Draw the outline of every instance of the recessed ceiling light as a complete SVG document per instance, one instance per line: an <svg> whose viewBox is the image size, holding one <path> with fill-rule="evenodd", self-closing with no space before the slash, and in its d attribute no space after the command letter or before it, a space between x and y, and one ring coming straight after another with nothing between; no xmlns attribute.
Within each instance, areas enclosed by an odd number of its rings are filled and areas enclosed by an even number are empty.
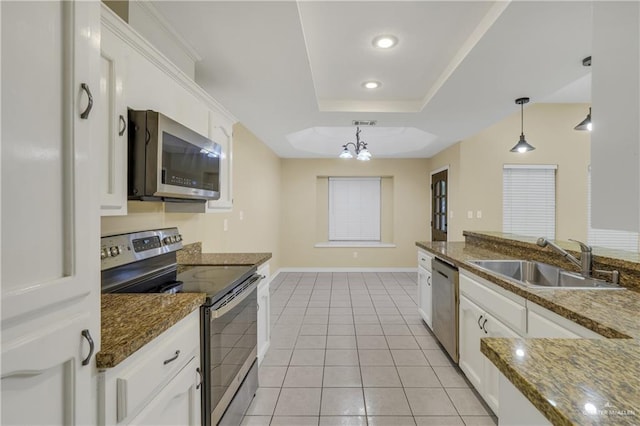
<svg viewBox="0 0 640 426"><path fill-rule="evenodd" d="M395 46L398 42L398 38L392 35L381 35L376 37L373 40L373 45L378 48L385 49L391 48Z"/></svg>
<svg viewBox="0 0 640 426"><path fill-rule="evenodd" d="M363 86L368 89L375 89L381 87L382 84L380 82L376 81L367 81L363 83Z"/></svg>

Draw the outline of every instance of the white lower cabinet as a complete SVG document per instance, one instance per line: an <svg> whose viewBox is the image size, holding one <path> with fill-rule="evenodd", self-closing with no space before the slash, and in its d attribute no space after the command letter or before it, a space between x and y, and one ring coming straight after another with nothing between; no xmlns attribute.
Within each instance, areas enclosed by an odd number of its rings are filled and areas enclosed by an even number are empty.
<svg viewBox="0 0 640 426"><path fill-rule="evenodd" d="M270 274L270 268L268 262L259 267L257 273L265 277L259 282L257 295L258 299L257 339L258 341L257 346L258 362L261 363L270 345L270 293L269 284L271 279Z"/></svg>
<svg viewBox="0 0 640 426"><path fill-rule="evenodd" d="M198 358L193 358L188 363L158 394L130 423L134 425L200 425L201 412L200 387L200 378L196 370L199 366Z"/></svg>
<svg viewBox="0 0 640 426"><path fill-rule="evenodd" d="M498 414L500 425L513 426L551 426L551 424L542 414L503 374L499 373L499 397L501 401L500 410Z"/></svg>
<svg viewBox="0 0 640 426"><path fill-rule="evenodd" d="M101 372L99 383L99 425L106 425L179 425L200 425L200 408L201 388L202 378L200 368L200 333L199 310L196 310L183 319L115 367Z"/></svg>
<svg viewBox="0 0 640 426"><path fill-rule="evenodd" d="M418 251L418 311L421 316L430 329L432 329L432 281L431 262L433 257L422 251Z"/></svg>
<svg viewBox="0 0 640 426"><path fill-rule="evenodd" d="M499 394L499 381L500 371L480 352L480 339L484 337L500 337L515 338L524 336L526 332L526 313L525 300L465 271L461 271L460 282L459 331L459 366L484 400L495 413L499 412L500 401Z"/></svg>
<svg viewBox="0 0 640 426"><path fill-rule="evenodd" d="M482 386L483 371L485 358L480 351L480 339L486 335L481 328L480 321L483 311L466 297L461 294L459 309L459 366L472 384L479 392Z"/></svg>

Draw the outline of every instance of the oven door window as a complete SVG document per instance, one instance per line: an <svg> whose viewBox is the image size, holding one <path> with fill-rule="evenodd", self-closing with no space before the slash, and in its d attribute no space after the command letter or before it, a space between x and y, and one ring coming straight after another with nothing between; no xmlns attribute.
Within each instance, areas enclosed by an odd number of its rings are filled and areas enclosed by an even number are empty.
<svg viewBox="0 0 640 426"><path fill-rule="evenodd" d="M210 333L211 366L211 405L212 409L216 406L239 371L256 348L257 344L257 290L253 289L248 297L232 309L220 317L211 320Z"/></svg>
<svg viewBox="0 0 640 426"><path fill-rule="evenodd" d="M209 151L198 146L194 145L166 132L162 132L162 175L161 179L163 184L196 189L207 191L219 191L219 177L220 163L219 152L215 151Z"/></svg>

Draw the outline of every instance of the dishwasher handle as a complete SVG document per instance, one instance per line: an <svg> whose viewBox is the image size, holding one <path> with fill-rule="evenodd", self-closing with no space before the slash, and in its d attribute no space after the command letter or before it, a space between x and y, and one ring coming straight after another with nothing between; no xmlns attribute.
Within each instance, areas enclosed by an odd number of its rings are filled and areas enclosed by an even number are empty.
<svg viewBox="0 0 640 426"><path fill-rule="evenodd" d="M448 281L449 279L448 275L447 275L441 271L439 270L437 270L437 273L441 275L447 279Z"/></svg>

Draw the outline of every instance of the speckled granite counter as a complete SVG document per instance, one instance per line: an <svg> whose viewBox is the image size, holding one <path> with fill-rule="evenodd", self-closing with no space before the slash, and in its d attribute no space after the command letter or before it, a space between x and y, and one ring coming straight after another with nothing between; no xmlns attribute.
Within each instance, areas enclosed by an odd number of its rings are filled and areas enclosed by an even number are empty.
<svg viewBox="0 0 640 426"><path fill-rule="evenodd" d="M555 425L640 425L640 363L638 359L640 351L640 342L636 340L537 339L509 339L485 338L481 341L481 350L518 389Z"/></svg>
<svg viewBox="0 0 640 426"><path fill-rule="evenodd" d="M417 246L477 275L524 298L540 305L583 326L609 338L640 338L640 293L629 290L612 290L598 289L594 290L544 289L537 289L524 287L501 278L468 262L469 260L488 259L509 259L514 257L463 242L416 242Z"/></svg>
<svg viewBox="0 0 640 426"><path fill-rule="evenodd" d="M182 293L173 295L163 294L102 294L101 299L101 350L96 355L97 368L101 369L114 367L136 351L155 338L202 305L206 297L205 293Z"/></svg>
<svg viewBox="0 0 640 426"><path fill-rule="evenodd" d="M252 265L259 266L267 261L272 257L272 253L202 253L201 243L193 243L183 247L183 249L177 252L177 260L178 264L189 265Z"/></svg>
<svg viewBox="0 0 640 426"><path fill-rule="evenodd" d="M555 424L613 424L640 424L640 293L634 276L626 275L627 281L621 284L634 286L636 290L604 290L534 289L518 285L468 263L469 260L526 258L554 264L569 269L569 265L557 255L531 247L529 242L506 243L494 235L478 244L477 239L484 239L483 234L465 233L468 242L416 242L417 246L524 298L611 339L607 340L563 339L482 339L481 350L540 412ZM610 408L617 411L632 410L635 414L622 416L586 415L584 406L591 402L601 413ZM625 272L636 268L631 259L606 264L615 267L625 266ZM523 349L526 356L518 357L515 349Z"/></svg>

